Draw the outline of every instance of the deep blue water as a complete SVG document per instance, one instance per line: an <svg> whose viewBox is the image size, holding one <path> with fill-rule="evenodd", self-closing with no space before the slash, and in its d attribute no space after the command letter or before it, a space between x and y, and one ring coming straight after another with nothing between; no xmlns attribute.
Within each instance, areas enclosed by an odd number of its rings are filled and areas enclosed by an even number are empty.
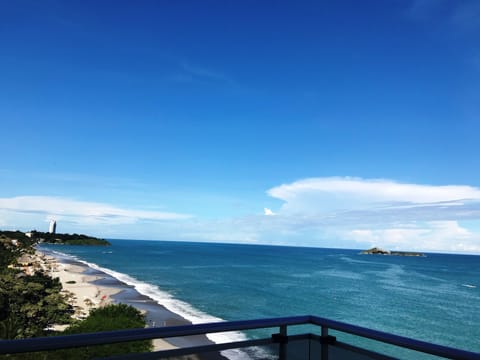
<svg viewBox="0 0 480 360"><path fill-rule="evenodd" d="M112 240L113 247L46 246L51 249L73 255L83 260L130 276L129 280L142 282L141 290L167 305L191 320L210 320L214 318L234 320L312 314L432 342L480 352L480 256L437 254L429 254L425 257L410 257L359 255L357 250L265 246L130 240Z"/></svg>

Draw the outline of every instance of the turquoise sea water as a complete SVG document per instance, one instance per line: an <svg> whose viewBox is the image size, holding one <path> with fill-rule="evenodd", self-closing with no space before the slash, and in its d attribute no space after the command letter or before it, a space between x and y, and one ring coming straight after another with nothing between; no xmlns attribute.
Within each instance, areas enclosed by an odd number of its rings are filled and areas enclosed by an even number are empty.
<svg viewBox="0 0 480 360"><path fill-rule="evenodd" d="M219 319L235 320L312 314L409 337L468 350L480 352L480 256L437 254L429 254L425 257L410 257L359 255L357 250L265 246L130 240L112 240L113 247L44 246L50 249L71 255L107 270L121 280L137 285L137 290L153 298L188 319L197 322Z"/></svg>

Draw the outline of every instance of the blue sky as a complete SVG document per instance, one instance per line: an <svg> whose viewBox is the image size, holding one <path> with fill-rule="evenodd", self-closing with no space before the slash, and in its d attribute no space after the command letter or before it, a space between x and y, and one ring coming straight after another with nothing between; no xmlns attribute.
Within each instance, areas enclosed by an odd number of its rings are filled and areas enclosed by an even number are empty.
<svg viewBox="0 0 480 360"><path fill-rule="evenodd" d="M200 1L20 1L0 2L0 126L2 137L2 154L0 164L0 229L47 230L49 218L57 218L59 231L89 233L100 237L235 242L361 248L375 244L389 248L480 253L480 182L478 140L480 119L480 3L475 0L304 1Z"/></svg>

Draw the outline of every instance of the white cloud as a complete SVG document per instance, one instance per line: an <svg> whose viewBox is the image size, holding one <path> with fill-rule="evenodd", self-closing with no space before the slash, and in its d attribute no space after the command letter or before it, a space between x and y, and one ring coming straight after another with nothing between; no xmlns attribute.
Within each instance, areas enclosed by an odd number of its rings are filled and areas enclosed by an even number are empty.
<svg viewBox="0 0 480 360"><path fill-rule="evenodd" d="M397 250L480 252L480 188L463 185L446 185L440 186L400 183L393 180L329 177L305 179L278 186L268 190L268 194L284 202L279 208L265 208L262 214L248 215L241 217L200 218L178 213L130 209L102 203L81 201L61 197L39 196L22 196L0 199L0 226L13 229L28 230L33 228L48 229L47 220L55 216L62 232L77 232L113 238L153 239L204 241L315 246L325 247L362 248L369 246L381 246L388 249Z"/></svg>
<svg viewBox="0 0 480 360"><path fill-rule="evenodd" d="M349 231L347 236L361 243L368 243L372 246L381 246L389 249L396 250L409 249L413 250L434 251L440 250L445 251L480 252L480 234L474 233L459 225L457 221L438 221L419 224L414 227L407 226L383 229L358 229Z"/></svg>
<svg viewBox="0 0 480 360"><path fill-rule="evenodd" d="M134 223L140 220L150 220L157 221L186 219L190 215L167 212L126 209L102 203L81 201L61 197L39 196L20 196L10 198L0 198L0 208L5 213L15 213L40 214L47 215L47 219L54 217L57 219L68 218L73 222L87 224L94 224L98 223L113 224Z"/></svg>
<svg viewBox="0 0 480 360"><path fill-rule="evenodd" d="M380 212L391 217L406 216L410 221L412 216L421 217L425 220L444 220L450 218L440 218L447 213L459 213L463 211L463 216L478 216L480 207L471 204L480 204L480 189L475 187L463 185L446 185L440 186L403 183L382 179L372 179L329 177L325 178L313 178L296 181L290 184L284 184L273 188L267 191L270 196L285 201L278 213L285 215L300 214L319 217L319 216L340 217L348 221L354 218L378 217Z"/></svg>
<svg viewBox="0 0 480 360"><path fill-rule="evenodd" d="M277 212L275 224L270 224L278 229L286 229L313 236L323 233L329 236L319 240L319 246L341 246L341 244L350 244L358 247L374 245L398 250L451 251L480 252L480 235L459 225L459 221L466 220L479 224L480 220L480 188L463 185L444 185L440 186L402 183L384 179L372 179L328 177L304 179L272 188L266 193L285 202Z"/></svg>
<svg viewBox="0 0 480 360"><path fill-rule="evenodd" d="M272 216L276 214L272 211L272 210L268 208L264 208L264 215L267 216Z"/></svg>
<svg viewBox="0 0 480 360"><path fill-rule="evenodd" d="M268 190L268 194L273 197L283 200L289 203L293 203L304 200L313 196L316 199L327 197L328 202L332 199L338 200L347 199L351 204L364 203L372 203L376 202L381 203L403 203L422 204L444 202L450 202L475 199L480 201L480 189L474 187L462 185L451 185L439 186L399 183L391 180L379 179L372 179L329 177L327 178L313 178L297 181L291 184L285 184Z"/></svg>

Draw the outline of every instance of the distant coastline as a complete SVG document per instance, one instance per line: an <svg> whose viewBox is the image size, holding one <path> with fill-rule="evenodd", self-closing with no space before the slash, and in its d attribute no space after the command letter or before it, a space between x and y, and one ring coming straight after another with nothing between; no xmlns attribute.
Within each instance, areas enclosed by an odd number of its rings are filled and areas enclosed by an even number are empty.
<svg viewBox="0 0 480 360"><path fill-rule="evenodd" d="M35 231L31 231L29 234L32 239L40 243L54 244L69 245L77 245L100 246L110 246L111 244L107 240L98 238L92 236L81 234L72 234L50 233L41 232Z"/></svg>
<svg viewBox="0 0 480 360"><path fill-rule="evenodd" d="M365 254L372 255L381 255L402 256L409 256L419 257L423 257L427 256L423 253L417 252L397 251L391 251L382 249L377 247L373 247L373 248L359 252L363 255Z"/></svg>

